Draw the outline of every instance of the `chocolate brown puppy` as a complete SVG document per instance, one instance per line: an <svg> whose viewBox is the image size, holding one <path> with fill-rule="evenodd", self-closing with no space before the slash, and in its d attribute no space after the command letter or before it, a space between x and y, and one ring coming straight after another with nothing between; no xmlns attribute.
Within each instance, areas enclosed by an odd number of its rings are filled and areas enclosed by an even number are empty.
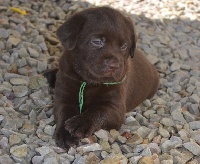
<svg viewBox="0 0 200 164"><path fill-rule="evenodd" d="M107 7L98 7L83 11L72 16L62 25L58 28L57 35L64 47L64 52L60 60L59 69L52 71L53 78L49 78L52 84L56 73L54 113L56 124L55 138L58 146L67 149L71 146L78 144L79 139L90 136L96 131L102 129L119 129L124 121L125 113L132 110L146 99L150 99L155 93L158 87L159 81L158 74L153 65L151 65L140 50L136 48L136 39L135 30L131 19L123 15L117 10Z"/></svg>

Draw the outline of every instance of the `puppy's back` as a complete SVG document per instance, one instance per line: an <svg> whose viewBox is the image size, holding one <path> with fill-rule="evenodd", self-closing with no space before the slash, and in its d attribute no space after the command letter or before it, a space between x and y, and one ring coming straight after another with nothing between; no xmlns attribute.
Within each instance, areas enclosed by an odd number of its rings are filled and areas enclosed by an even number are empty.
<svg viewBox="0 0 200 164"><path fill-rule="evenodd" d="M147 59L144 55L142 51L138 49L136 49L135 55L133 59L131 60L130 58L128 63L129 65L129 70L127 71L128 77L126 85L128 85L128 87L124 87L127 89L127 97L126 101L127 111L129 111L131 110L140 104L146 99L148 99L152 98L156 91L157 91L159 83L159 78L158 73L156 69Z"/></svg>

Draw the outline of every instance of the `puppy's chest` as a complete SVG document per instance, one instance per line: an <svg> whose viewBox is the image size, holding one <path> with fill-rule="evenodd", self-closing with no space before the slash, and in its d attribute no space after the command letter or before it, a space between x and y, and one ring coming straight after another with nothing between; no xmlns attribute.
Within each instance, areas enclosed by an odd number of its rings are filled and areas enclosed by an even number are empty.
<svg viewBox="0 0 200 164"><path fill-rule="evenodd" d="M68 95L74 100L72 101L79 104L78 105L82 104L82 107L83 111L90 107L91 106L100 105L105 101L106 101L111 97L110 94L110 88L104 87L103 87L100 85L93 85L89 84L88 86L86 83L85 87L82 87L81 83L77 88L70 92L72 93ZM72 97L73 95L73 98Z"/></svg>

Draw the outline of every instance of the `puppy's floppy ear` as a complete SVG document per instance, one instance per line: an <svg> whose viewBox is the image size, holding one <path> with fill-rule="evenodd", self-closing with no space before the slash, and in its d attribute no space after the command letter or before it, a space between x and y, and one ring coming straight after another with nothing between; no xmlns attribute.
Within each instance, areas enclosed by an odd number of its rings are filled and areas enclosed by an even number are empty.
<svg viewBox="0 0 200 164"><path fill-rule="evenodd" d="M72 16L59 27L57 31L57 36L63 45L63 46L69 50L70 50L74 49L78 40L78 37L86 20L86 18L83 13L83 12L79 13L76 13L76 14Z"/></svg>
<svg viewBox="0 0 200 164"><path fill-rule="evenodd" d="M135 31L133 36L132 34L132 42L130 50L130 55L132 59L134 56L134 55L136 48L136 44L137 38L135 33Z"/></svg>
<svg viewBox="0 0 200 164"><path fill-rule="evenodd" d="M129 28L131 31L131 36L130 34L131 40L130 55L132 59L134 57L135 49L136 51L136 46L137 38L135 30L132 19L130 17L126 17L127 19L126 18L127 22L125 23L127 23Z"/></svg>

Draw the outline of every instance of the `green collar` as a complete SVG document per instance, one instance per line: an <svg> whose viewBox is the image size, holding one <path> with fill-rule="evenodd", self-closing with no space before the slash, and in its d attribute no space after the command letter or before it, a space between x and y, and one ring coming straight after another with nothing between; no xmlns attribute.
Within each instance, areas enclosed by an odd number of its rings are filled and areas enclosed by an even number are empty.
<svg viewBox="0 0 200 164"><path fill-rule="evenodd" d="M80 81L70 76L69 76L64 73L65 77L67 77L71 79L82 83L79 90L79 108L80 114L82 112L82 108L84 103L83 101L84 97L84 91L86 84L86 82ZM126 78L126 74L123 79L119 82L109 82L101 83L108 86L109 85L114 85L121 84Z"/></svg>
<svg viewBox="0 0 200 164"><path fill-rule="evenodd" d="M82 82L82 83L79 90L79 108L80 114L82 111L83 103L84 93L84 89L86 85L86 82ZM106 82L102 84L109 86L107 85L114 85L122 83L126 78L126 76L124 76L124 78L119 82Z"/></svg>

